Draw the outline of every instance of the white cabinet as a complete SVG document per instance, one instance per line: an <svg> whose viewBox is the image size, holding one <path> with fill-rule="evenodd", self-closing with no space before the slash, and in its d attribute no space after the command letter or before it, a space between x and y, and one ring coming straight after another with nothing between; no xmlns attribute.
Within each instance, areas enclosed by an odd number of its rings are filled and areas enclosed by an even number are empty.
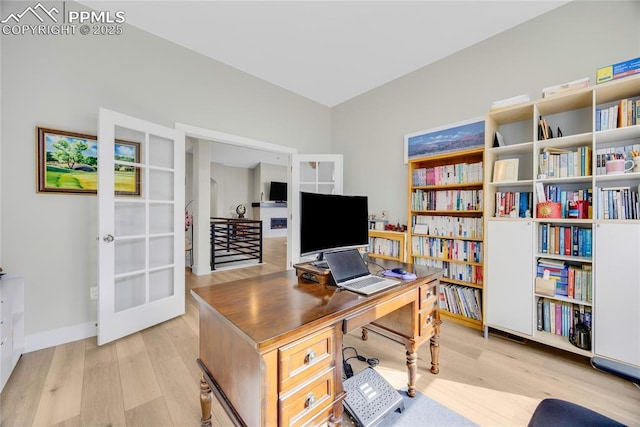
<svg viewBox="0 0 640 427"><path fill-rule="evenodd" d="M534 274L533 253L533 226L530 220L515 221L489 220L487 231L489 238L486 245L487 273L486 283L490 284L487 288L486 307L486 325L492 327L514 331L529 335L533 334L532 318L534 305L532 287L532 278Z"/></svg>
<svg viewBox="0 0 640 427"><path fill-rule="evenodd" d="M14 368L23 352L25 343L24 338L24 278L17 276L7 275L0 278L0 392L3 389Z"/></svg>
<svg viewBox="0 0 640 427"><path fill-rule="evenodd" d="M595 354L627 363L640 366L640 224L603 223L596 226L596 240L595 275L597 286L595 290L595 307L594 324Z"/></svg>

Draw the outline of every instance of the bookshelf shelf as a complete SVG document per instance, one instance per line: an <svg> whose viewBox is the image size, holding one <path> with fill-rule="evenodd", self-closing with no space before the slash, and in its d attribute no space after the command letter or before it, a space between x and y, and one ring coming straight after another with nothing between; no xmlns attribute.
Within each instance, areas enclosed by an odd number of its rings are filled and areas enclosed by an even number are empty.
<svg viewBox="0 0 640 427"><path fill-rule="evenodd" d="M484 259L483 250L484 240L483 233L484 149L481 148L410 160L408 180L408 204L409 220L407 260L411 263L442 268L446 271L440 283L439 300L441 315L444 319L477 329L482 330L484 322L483 291L484 264L480 260ZM425 176L429 179L429 170L442 171L466 171L461 175L455 173L454 184L424 185ZM445 193L449 196L460 197L458 203L453 203L460 209L452 209L450 205L440 205L438 196ZM451 258L466 252L468 261ZM447 176L443 179L451 181L451 177ZM442 249L447 256L442 257Z"/></svg>
<svg viewBox="0 0 640 427"><path fill-rule="evenodd" d="M415 258L433 260L446 262L459 264L463 264L475 266L482 266L483 264L481 263L469 261L460 260L447 258L429 256L423 255L419 255L414 253L413 255Z"/></svg>
<svg viewBox="0 0 640 427"><path fill-rule="evenodd" d="M640 349L640 315L636 302L640 300L640 194L640 171L606 175L606 158L631 158L631 151L640 151L640 74L491 112L487 116L485 127L485 237L485 325L564 350L591 357L597 355L640 367L640 353L631 349ZM518 183L491 183L494 162L503 159L519 159ZM591 331L591 349L583 349L572 345L569 338L577 321L587 324ZM560 207L559 218L539 217L535 207L542 201L542 194ZM528 218L521 218L521 207L515 218L508 215L512 200L519 200L530 200ZM551 296L535 283L550 283L535 279L546 271L552 274ZM508 146L492 148L495 132L500 132ZM625 107L636 115L619 115ZM554 138L543 131L552 129ZM608 114L613 118L609 122L604 119ZM621 264L634 267L620 268Z"/></svg>
<svg viewBox="0 0 640 427"><path fill-rule="evenodd" d="M424 237L437 238L449 240L458 240L473 241L482 242L483 238L470 237L466 236L446 236L427 234L417 233L413 233L413 236L419 236Z"/></svg>
<svg viewBox="0 0 640 427"><path fill-rule="evenodd" d="M536 341L565 351L588 357L592 357L592 352L580 349L572 345L562 337L556 335L551 333L545 332L536 331L534 337Z"/></svg>
<svg viewBox="0 0 640 427"><path fill-rule="evenodd" d="M471 287L479 289L482 289L483 285L481 284L477 284L449 278L443 278L442 277L441 282L460 285Z"/></svg>
<svg viewBox="0 0 640 427"><path fill-rule="evenodd" d="M368 253L369 257L374 258L392 260L402 262L406 262L406 248L407 234L404 232L400 232L388 230L369 230L369 244Z"/></svg>
<svg viewBox="0 0 640 427"><path fill-rule="evenodd" d="M454 215L475 214L481 214L484 212L481 210L412 210L413 213L426 214L441 214Z"/></svg>

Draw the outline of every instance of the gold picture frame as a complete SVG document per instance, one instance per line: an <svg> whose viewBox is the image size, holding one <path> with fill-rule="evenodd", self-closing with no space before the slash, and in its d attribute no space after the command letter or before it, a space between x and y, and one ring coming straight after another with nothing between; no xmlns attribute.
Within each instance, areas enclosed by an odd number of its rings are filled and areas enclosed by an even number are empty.
<svg viewBox="0 0 640 427"><path fill-rule="evenodd" d="M516 159L510 159L498 160L494 163L493 178L492 182L506 182L517 181L518 177L519 159L515 158Z"/></svg>
<svg viewBox="0 0 640 427"><path fill-rule="evenodd" d="M97 194L97 137L93 135L52 129L41 127L36 127L37 155L37 193ZM141 148L140 143L131 141L115 140L114 154L117 160L129 163L124 165L120 163L114 172L116 176L116 195L137 196L141 195L141 179L140 168L130 164L140 162L141 156Z"/></svg>

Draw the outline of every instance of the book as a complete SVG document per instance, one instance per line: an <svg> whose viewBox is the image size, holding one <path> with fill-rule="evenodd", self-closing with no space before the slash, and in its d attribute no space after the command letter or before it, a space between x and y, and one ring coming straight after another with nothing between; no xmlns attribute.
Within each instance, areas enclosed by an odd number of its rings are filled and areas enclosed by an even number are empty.
<svg viewBox="0 0 640 427"><path fill-rule="evenodd" d="M546 299L543 299L543 329L546 333L551 331L551 313L550 300Z"/></svg>
<svg viewBox="0 0 640 427"><path fill-rule="evenodd" d="M590 86L589 85L590 81L588 77L583 78L560 84L548 87L542 89L542 96L543 98L573 90Z"/></svg>
<svg viewBox="0 0 640 427"><path fill-rule="evenodd" d="M537 330L539 331L543 331L544 329L543 307L543 297L542 299L541 297L537 299L537 305L536 303L537 309Z"/></svg>

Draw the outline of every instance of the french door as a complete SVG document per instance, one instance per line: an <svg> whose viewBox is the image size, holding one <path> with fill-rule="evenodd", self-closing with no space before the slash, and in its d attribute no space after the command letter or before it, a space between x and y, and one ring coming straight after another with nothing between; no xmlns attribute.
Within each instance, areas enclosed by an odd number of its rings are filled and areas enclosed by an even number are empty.
<svg viewBox="0 0 640 427"><path fill-rule="evenodd" d="M97 343L101 345L183 314L185 310L184 259L184 193L185 143L183 132L102 108L99 112L98 141L98 318Z"/></svg>

